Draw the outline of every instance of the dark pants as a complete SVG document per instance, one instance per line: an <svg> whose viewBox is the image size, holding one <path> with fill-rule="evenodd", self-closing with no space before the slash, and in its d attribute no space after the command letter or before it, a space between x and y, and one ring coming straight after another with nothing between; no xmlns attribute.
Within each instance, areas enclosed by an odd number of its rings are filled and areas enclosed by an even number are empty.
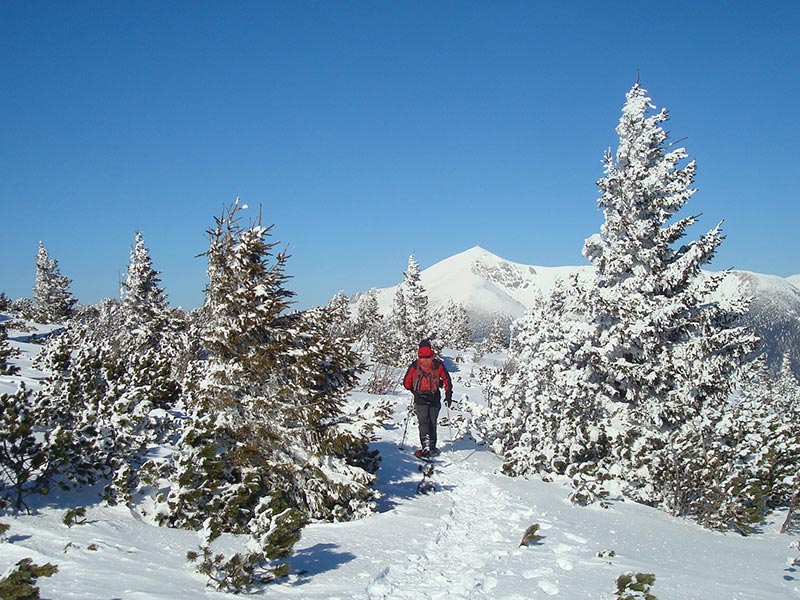
<svg viewBox="0 0 800 600"><path fill-rule="evenodd" d="M414 409L417 417L419 429L419 435L421 447L430 450L437 448L437 421L441 406L440 404L424 404L414 403Z"/></svg>

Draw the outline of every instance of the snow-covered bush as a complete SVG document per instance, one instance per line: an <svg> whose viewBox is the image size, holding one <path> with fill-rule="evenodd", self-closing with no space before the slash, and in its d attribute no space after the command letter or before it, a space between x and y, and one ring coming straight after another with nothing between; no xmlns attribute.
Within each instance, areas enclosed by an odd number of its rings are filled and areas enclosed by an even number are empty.
<svg viewBox="0 0 800 600"><path fill-rule="evenodd" d="M19 354L19 351L9 345L6 327L5 323L0 323L0 375L15 375L20 370L17 366L10 363L9 360Z"/></svg>
<svg viewBox="0 0 800 600"><path fill-rule="evenodd" d="M27 495L43 490L54 466L53 456L48 452L46 446L35 436L35 429L40 423L39 417L32 406L31 391L21 383L16 392L12 394L6 393L0 394L0 437L4 441L0 445L0 499L0 507L11 506L17 511L28 508L24 500Z"/></svg>
<svg viewBox="0 0 800 600"><path fill-rule="evenodd" d="M616 585L616 596L617 600L658 600L651 592L651 587L654 583L656 578L654 574L636 573L631 572L622 575L617 578Z"/></svg>
<svg viewBox="0 0 800 600"><path fill-rule="evenodd" d="M31 558L25 558L17 562L14 569L9 569L0 579L0 598L9 599L38 600L40 596L40 589L34 585L39 577L49 577L58 572L58 567L49 563L42 565L35 564Z"/></svg>
<svg viewBox="0 0 800 600"><path fill-rule="evenodd" d="M437 322L429 308L429 301L427 293L421 282L419 264L412 253L409 257L403 280L398 287L392 302L391 315L374 329L374 341L372 357L375 361L400 367L405 365L415 357L419 342L424 339L429 339L435 348L441 348L443 343L445 322L442 314Z"/></svg>

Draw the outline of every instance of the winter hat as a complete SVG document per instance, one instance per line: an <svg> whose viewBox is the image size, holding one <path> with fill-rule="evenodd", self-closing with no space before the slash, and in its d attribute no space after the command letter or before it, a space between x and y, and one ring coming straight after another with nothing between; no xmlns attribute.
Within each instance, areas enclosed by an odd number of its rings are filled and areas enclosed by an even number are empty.
<svg viewBox="0 0 800 600"><path fill-rule="evenodd" d="M434 354L429 340L425 339L419 343L418 356L419 358L423 358L432 357Z"/></svg>

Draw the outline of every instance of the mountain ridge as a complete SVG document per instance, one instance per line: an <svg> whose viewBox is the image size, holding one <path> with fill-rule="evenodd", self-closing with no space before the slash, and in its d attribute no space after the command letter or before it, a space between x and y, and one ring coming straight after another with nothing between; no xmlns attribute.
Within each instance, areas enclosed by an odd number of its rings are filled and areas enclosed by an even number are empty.
<svg viewBox="0 0 800 600"><path fill-rule="evenodd" d="M477 245L439 261L420 271L420 280L428 295L431 308L446 305L451 300L464 306L468 314L473 335L477 340L485 336L496 319L508 323L524 314L533 304L537 296L549 293L559 280L575 276L582 278L590 276L594 270L592 265L548 267L518 263L507 260ZM747 271L732 270L717 292L720 298L733 298L741 294L751 302L743 324L752 327L763 340L768 362L773 368L778 368L785 354L789 356L795 374L800 378L800 274L786 278ZM398 285L376 289L379 310L384 314L389 313ZM364 292L360 292L351 298L354 303Z"/></svg>

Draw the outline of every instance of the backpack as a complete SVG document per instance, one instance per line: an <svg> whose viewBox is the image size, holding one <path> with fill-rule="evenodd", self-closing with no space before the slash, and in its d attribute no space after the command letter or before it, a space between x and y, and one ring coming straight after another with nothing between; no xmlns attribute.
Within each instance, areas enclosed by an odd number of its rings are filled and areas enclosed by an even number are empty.
<svg viewBox="0 0 800 600"><path fill-rule="evenodd" d="M436 371L437 365L432 357L418 358L416 363L415 374L413 382L412 391L423 394L427 394L434 395L439 388L440 378Z"/></svg>

